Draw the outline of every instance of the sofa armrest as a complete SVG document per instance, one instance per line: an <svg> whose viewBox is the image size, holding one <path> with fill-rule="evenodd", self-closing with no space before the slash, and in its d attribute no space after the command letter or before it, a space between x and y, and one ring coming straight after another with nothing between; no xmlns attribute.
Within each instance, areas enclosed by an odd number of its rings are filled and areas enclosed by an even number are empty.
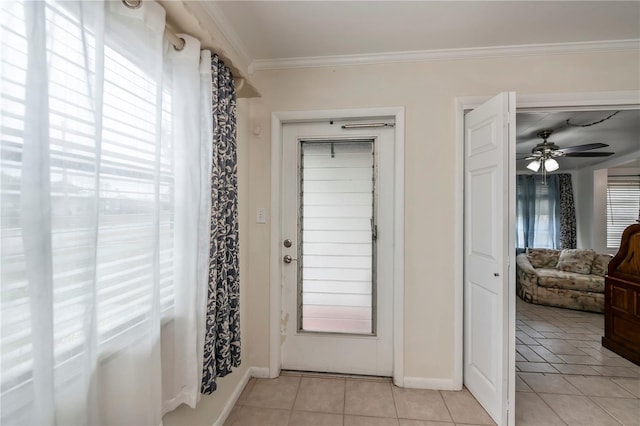
<svg viewBox="0 0 640 426"><path fill-rule="evenodd" d="M531 264L526 254L523 253L516 256L516 264L519 271L524 274L531 276L532 278L536 278L537 276L535 269Z"/></svg>
<svg viewBox="0 0 640 426"><path fill-rule="evenodd" d="M538 285L538 277L535 269L531 264L526 254L524 253L516 256L516 290L519 297L523 300L530 303L537 303Z"/></svg>

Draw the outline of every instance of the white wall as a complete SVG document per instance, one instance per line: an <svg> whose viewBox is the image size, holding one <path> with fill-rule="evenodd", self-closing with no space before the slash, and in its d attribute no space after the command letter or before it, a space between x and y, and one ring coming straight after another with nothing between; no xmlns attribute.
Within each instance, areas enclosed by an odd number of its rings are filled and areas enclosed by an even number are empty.
<svg viewBox="0 0 640 426"><path fill-rule="evenodd" d="M576 214L577 248L584 249L593 248L593 243L594 239L593 235L594 193L594 174L592 169L584 169L572 172L573 180Z"/></svg>
<svg viewBox="0 0 640 426"><path fill-rule="evenodd" d="M277 111L398 106L406 106L405 209L405 376L418 378L451 380L454 375L454 256L455 197L454 190L455 164L455 97L460 96L492 95L502 91L514 90L522 94L625 90L640 89L640 58L637 52L557 55L353 66L261 71L254 74L254 81L264 97L252 101L251 126L263 129L260 137L253 136L250 155L250 187L252 212L258 206L270 208L270 113ZM248 332L251 346L250 361L252 366L269 367L269 238L269 226L250 224L250 282Z"/></svg>
<svg viewBox="0 0 640 426"><path fill-rule="evenodd" d="M607 216L606 212L607 200L607 175L613 175L640 174L640 168L606 168L596 169L592 167L579 170L572 173L574 177L574 189L576 208L577 248L592 249L599 253L606 253L615 254L616 250L607 250L606 239L606 224Z"/></svg>
<svg viewBox="0 0 640 426"><path fill-rule="evenodd" d="M601 169L586 168L573 172L575 189L574 190L576 210L577 244L577 248L584 249L592 249L599 253L606 253L606 202L607 180L607 168Z"/></svg>
<svg viewBox="0 0 640 426"><path fill-rule="evenodd" d="M606 231L607 179L607 169L598 169L593 171L593 185L592 206L593 206L592 227L592 249L599 253L607 253L606 238Z"/></svg>
<svg viewBox="0 0 640 426"><path fill-rule="evenodd" d="M183 404L175 410L166 414L163 419L163 426L211 425L215 422L246 373L250 365L251 339L247 337L248 311L248 299L251 292L250 270L249 243L249 187L249 122L249 100L240 98L237 103L238 182L239 232L240 237L239 246L240 281L240 320L241 328L242 360L241 366L225 377L217 380L217 389L212 395L203 395L195 410Z"/></svg>

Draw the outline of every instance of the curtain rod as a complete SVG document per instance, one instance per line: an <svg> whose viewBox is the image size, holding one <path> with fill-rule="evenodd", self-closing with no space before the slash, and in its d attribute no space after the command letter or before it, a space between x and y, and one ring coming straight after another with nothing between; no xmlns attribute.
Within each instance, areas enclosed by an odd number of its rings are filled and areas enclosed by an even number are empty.
<svg viewBox="0 0 640 426"><path fill-rule="evenodd" d="M165 28L164 34L168 41L173 45L175 50L180 51L184 48L185 44L185 40L167 28ZM127 7L131 9L137 9L142 6L143 0L122 0L122 3ZM236 91L241 90L245 82L245 78L239 77L234 79L235 86Z"/></svg>

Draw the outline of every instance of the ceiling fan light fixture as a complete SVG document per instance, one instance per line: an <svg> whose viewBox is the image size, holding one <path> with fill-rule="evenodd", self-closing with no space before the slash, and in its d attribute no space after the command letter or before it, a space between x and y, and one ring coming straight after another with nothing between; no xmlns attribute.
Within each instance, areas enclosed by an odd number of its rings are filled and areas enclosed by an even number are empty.
<svg viewBox="0 0 640 426"><path fill-rule="evenodd" d="M533 173L541 172L543 183L546 183L546 175L556 171L560 168L560 164L553 157L607 157L614 154L613 152L585 152L610 146L604 143L592 143L561 148L554 143L548 140L553 132L550 128L537 133L537 136L543 140L531 150L531 154L518 154L525 156L522 158L517 158L517 160L531 160L525 167ZM605 121L617 114L617 112L604 119L585 125L571 125L575 127L588 127ZM567 121L567 127L571 124Z"/></svg>
<svg viewBox="0 0 640 426"><path fill-rule="evenodd" d="M544 165L546 171L548 172L552 172L558 170L559 166L558 162L554 159L550 158L545 160Z"/></svg>
<svg viewBox="0 0 640 426"><path fill-rule="evenodd" d="M527 168L528 169L535 173L536 172L540 169L540 161L536 160L533 160L526 166Z"/></svg>

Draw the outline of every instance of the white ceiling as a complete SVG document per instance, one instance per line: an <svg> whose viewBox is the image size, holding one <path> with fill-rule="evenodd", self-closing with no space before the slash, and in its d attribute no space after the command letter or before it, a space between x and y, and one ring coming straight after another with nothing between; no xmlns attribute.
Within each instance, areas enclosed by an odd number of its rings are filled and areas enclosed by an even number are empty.
<svg viewBox="0 0 640 426"><path fill-rule="evenodd" d="M537 44L640 39L640 1L361 1L218 1L202 3L217 17L224 21L227 35L249 60L256 60L365 54Z"/></svg>
<svg viewBox="0 0 640 426"><path fill-rule="evenodd" d="M248 62L305 58L324 58L346 55L392 54L397 52L446 50L557 43L570 43L640 39L640 1L355 1L236 1L203 2L199 3L216 21L232 44ZM609 120L587 128L566 127L566 119L583 124L604 118L614 111L582 112L551 112L517 113L517 152L528 153L540 140L535 135L542 129L556 129L550 140L562 148L596 142L608 143L610 147L596 151L613 151L618 156L640 151L640 110L621 112ZM600 158L559 158L561 170L575 169L611 160L616 157ZM525 170L526 161L518 161L518 170Z"/></svg>
<svg viewBox="0 0 640 426"><path fill-rule="evenodd" d="M620 112L604 122L587 127L575 127L566 125L567 118L570 124L579 125L591 124L607 117L616 111L549 112L530 112L516 113L516 149L518 153L530 153L534 146L542 141L536 134L542 130L549 129L554 131L549 140L562 148L593 143L606 143L609 147L593 150L588 152L614 152L615 156L607 157L585 158L556 158L561 167L559 171L577 169L613 160L637 152L637 159L640 159L640 110L627 110ZM528 161L516 161L518 171L524 171Z"/></svg>

